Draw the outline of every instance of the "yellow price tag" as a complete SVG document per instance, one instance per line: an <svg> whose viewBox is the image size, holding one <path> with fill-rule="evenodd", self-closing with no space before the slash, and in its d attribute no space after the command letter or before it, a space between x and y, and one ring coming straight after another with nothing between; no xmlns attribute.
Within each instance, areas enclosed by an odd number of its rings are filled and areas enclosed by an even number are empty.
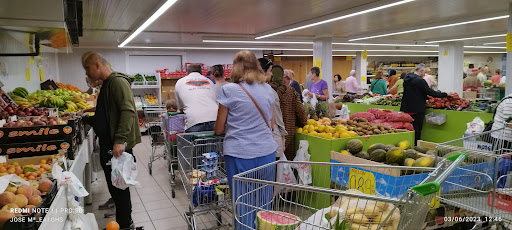
<svg viewBox="0 0 512 230"><path fill-rule="evenodd" d="M353 60L352 59L352 56L346 56L346 60L349 61Z"/></svg>
<svg viewBox="0 0 512 230"><path fill-rule="evenodd" d="M42 69L40 69L39 72L40 81L44 81L45 77L44 79L44 70Z"/></svg>
<svg viewBox="0 0 512 230"><path fill-rule="evenodd" d="M512 51L512 33L507 33L506 38L506 50L507 52Z"/></svg>
<svg viewBox="0 0 512 230"><path fill-rule="evenodd" d="M321 68L322 66L322 59L320 58L315 59L313 61L313 65L314 67L318 67Z"/></svg>
<svg viewBox="0 0 512 230"><path fill-rule="evenodd" d="M274 56L274 61L277 62L281 61L281 57L279 56Z"/></svg>
<svg viewBox="0 0 512 230"><path fill-rule="evenodd" d="M29 60L28 64L31 65L34 63L34 57L30 57Z"/></svg>
<svg viewBox="0 0 512 230"><path fill-rule="evenodd" d="M362 57L363 59L367 59L367 52L365 49L362 53Z"/></svg>
<svg viewBox="0 0 512 230"><path fill-rule="evenodd" d="M444 51L443 55L446 56L448 56L448 50L444 50Z"/></svg>
<svg viewBox="0 0 512 230"><path fill-rule="evenodd" d="M373 174L373 173L356 169L352 168L350 168L349 179L349 189L356 189L366 194L375 195L375 178Z"/></svg>
<svg viewBox="0 0 512 230"><path fill-rule="evenodd" d="M26 81L31 81L31 72L30 68L26 68L25 70L26 74Z"/></svg>
<svg viewBox="0 0 512 230"><path fill-rule="evenodd" d="M441 189L439 189L436 193L436 194L432 199L430 203L430 209L435 209L439 208L440 203L440 199L437 197L440 197L441 193Z"/></svg>

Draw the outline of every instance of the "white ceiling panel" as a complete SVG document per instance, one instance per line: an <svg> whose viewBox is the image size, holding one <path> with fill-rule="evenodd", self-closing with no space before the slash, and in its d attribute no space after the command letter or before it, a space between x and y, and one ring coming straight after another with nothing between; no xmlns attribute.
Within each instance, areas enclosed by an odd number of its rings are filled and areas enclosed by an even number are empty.
<svg viewBox="0 0 512 230"><path fill-rule="evenodd" d="M84 29L95 30L129 30L147 14L151 10L155 7L159 0L87 0L83 2L83 23Z"/></svg>

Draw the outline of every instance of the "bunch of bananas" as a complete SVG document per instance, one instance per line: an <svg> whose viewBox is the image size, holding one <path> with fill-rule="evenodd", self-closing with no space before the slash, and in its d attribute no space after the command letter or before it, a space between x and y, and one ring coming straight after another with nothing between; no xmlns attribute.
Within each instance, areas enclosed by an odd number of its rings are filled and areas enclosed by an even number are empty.
<svg viewBox="0 0 512 230"><path fill-rule="evenodd" d="M44 99L40 102L40 106L41 105L45 107L52 108L65 108L66 103L65 102L62 98L53 96L51 96Z"/></svg>
<svg viewBox="0 0 512 230"><path fill-rule="evenodd" d="M147 94L144 96L147 103L152 104L157 104L158 102L157 98L153 95Z"/></svg>

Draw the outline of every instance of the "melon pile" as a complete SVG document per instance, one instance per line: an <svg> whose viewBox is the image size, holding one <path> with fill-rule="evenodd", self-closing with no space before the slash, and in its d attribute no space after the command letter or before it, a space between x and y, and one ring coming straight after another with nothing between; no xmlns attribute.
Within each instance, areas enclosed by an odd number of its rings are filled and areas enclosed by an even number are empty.
<svg viewBox="0 0 512 230"><path fill-rule="evenodd" d="M429 151L419 145L412 148L410 143L406 140L398 142L396 145L386 145L379 142L368 147L367 151L363 151L363 142L357 139L353 139L346 143L346 150L341 150L340 153L347 155L352 155L361 158L373 161L397 166L430 167L434 167L434 160L435 152L431 150Z"/></svg>

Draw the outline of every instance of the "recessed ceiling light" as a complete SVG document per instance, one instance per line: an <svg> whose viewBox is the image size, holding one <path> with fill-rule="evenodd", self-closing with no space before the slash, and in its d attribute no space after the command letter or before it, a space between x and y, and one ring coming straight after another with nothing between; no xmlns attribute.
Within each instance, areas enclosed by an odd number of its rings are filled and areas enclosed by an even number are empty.
<svg viewBox="0 0 512 230"><path fill-rule="evenodd" d="M380 6L357 12L326 20L314 23L285 30L265 35L257 37L256 38L256 39L260 39L269 37L294 31L303 29L323 24L348 18L380 10L399 5L414 1L415 0L404 0L396 2L393 3Z"/></svg>
<svg viewBox="0 0 512 230"><path fill-rule="evenodd" d="M127 38L117 47L123 47L132 40L139 34L143 31L157 19L178 0L169 0L163 4L154 14L150 17L138 28Z"/></svg>
<svg viewBox="0 0 512 230"><path fill-rule="evenodd" d="M437 29L455 26L469 24L488 21L503 19L507 18L510 16L508 15L503 15L505 16L500 16L481 19L468 21L464 22L454 23L444 25L428 27L411 30L404 31L377 35L358 38L351 39L348 41L355 41L369 39L383 37L396 35L410 33L423 31Z"/></svg>
<svg viewBox="0 0 512 230"><path fill-rule="evenodd" d="M482 45L488 45L501 44L506 44L506 42L494 42L492 43L485 43Z"/></svg>
<svg viewBox="0 0 512 230"><path fill-rule="evenodd" d="M446 42L457 41L470 40L479 39L488 38L499 37L506 36L506 34L499 34L497 35L490 35L486 36L470 37L465 38L451 39L443 40L433 41L425 42L428 43L439 43Z"/></svg>

